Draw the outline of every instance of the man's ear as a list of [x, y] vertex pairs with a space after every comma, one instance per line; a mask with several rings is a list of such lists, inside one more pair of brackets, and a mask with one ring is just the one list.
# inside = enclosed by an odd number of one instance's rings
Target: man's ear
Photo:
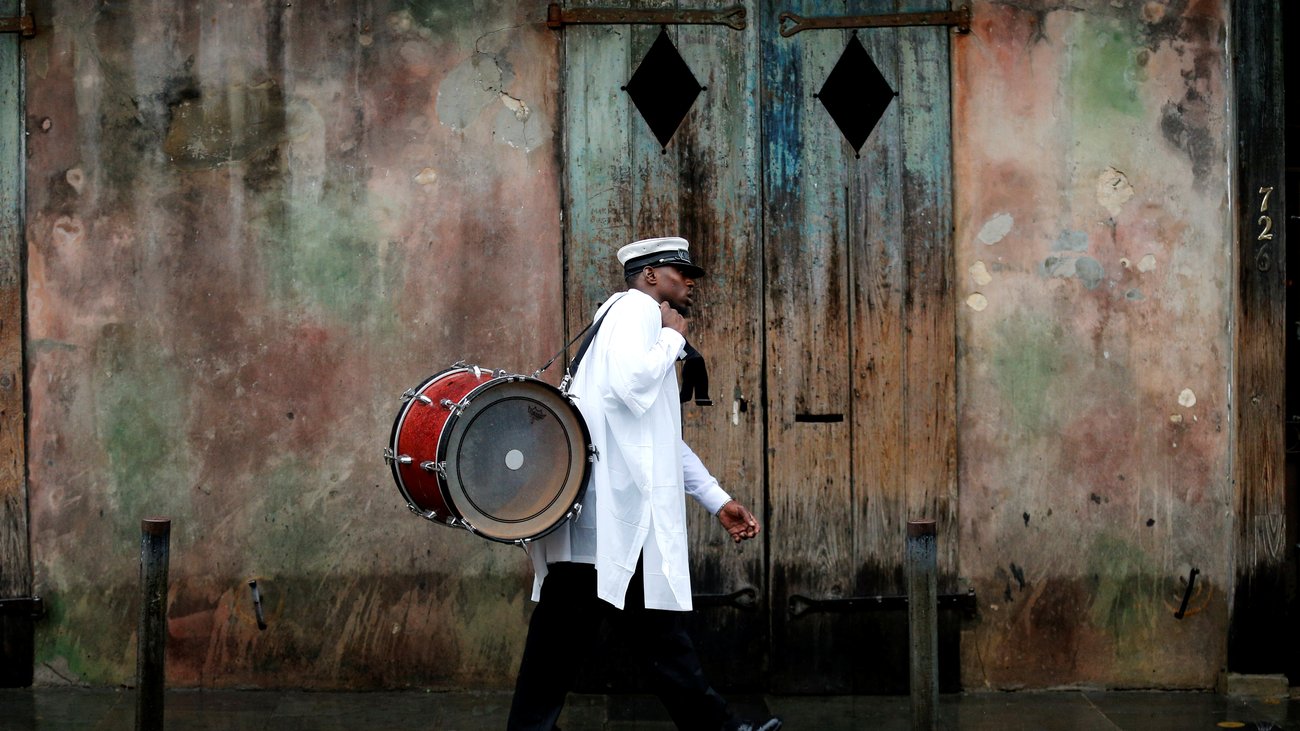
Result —
[[645, 277], [645, 282], [649, 285], [655, 285], [657, 278], [657, 276], [655, 268], [647, 266], [643, 270]]

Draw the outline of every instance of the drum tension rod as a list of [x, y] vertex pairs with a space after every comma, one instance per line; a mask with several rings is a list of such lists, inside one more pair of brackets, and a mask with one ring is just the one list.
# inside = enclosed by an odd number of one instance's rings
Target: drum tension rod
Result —
[[393, 462], [397, 462], [404, 465], [413, 464], [413, 458], [408, 455], [397, 455], [390, 447], [385, 447], [383, 456], [386, 463], [390, 464]]
[[418, 515], [431, 521], [435, 521], [438, 517], [436, 512], [433, 510], [422, 510], [412, 503], [408, 503], [408, 507], [410, 511]]

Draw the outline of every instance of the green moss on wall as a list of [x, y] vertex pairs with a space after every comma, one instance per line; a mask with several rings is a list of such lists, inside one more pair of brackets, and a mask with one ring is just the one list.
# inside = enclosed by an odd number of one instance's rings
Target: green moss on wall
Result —
[[1063, 363], [1061, 350], [1062, 331], [1060, 325], [1047, 320], [1025, 315], [1010, 318], [999, 324], [996, 331], [998, 343], [992, 355], [993, 377], [999, 388], [1003, 400], [1015, 418], [1017, 430], [1022, 433], [1037, 432], [1055, 421], [1051, 409], [1051, 392], [1061, 374]]
[[1097, 20], [1082, 23], [1071, 45], [1070, 98], [1074, 112], [1080, 118], [1100, 125], [1104, 114], [1114, 113], [1135, 118], [1142, 113], [1138, 86], [1140, 71], [1137, 58], [1142, 49], [1129, 26], [1110, 21]]
[[[184, 408], [187, 399], [182, 385], [183, 377], [157, 337], [124, 324], [106, 326], [96, 351], [95, 378], [95, 423], [107, 460], [115, 527], [119, 545], [130, 546], [139, 535], [140, 519], [151, 516], [166, 516], [183, 523], [191, 511], [186, 449], [187, 437]], [[184, 537], [188, 531], [173, 531], [173, 542]]]

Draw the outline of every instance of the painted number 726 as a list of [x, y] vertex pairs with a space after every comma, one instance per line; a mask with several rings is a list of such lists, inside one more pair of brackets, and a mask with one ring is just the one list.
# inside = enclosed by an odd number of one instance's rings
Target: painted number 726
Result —
[[1260, 209], [1261, 214], [1257, 220], [1257, 225], [1262, 227], [1257, 236], [1257, 241], [1264, 242], [1257, 245], [1256, 254], [1256, 266], [1261, 271], [1268, 271], [1271, 267], [1270, 243], [1274, 238], [1272, 217], [1267, 214], [1270, 196], [1274, 190], [1274, 186], [1262, 186], [1257, 190], [1261, 196]]

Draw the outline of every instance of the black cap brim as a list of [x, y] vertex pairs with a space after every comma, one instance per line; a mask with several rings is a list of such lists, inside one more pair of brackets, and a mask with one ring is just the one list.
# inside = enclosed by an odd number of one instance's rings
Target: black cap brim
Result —
[[702, 278], [706, 273], [704, 269], [690, 261], [688, 257], [676, 252], [657, 252], [630, 260], [625, 265], [625, 276], [631, 276], [645, 267], [674, 266], [691, 278]]

